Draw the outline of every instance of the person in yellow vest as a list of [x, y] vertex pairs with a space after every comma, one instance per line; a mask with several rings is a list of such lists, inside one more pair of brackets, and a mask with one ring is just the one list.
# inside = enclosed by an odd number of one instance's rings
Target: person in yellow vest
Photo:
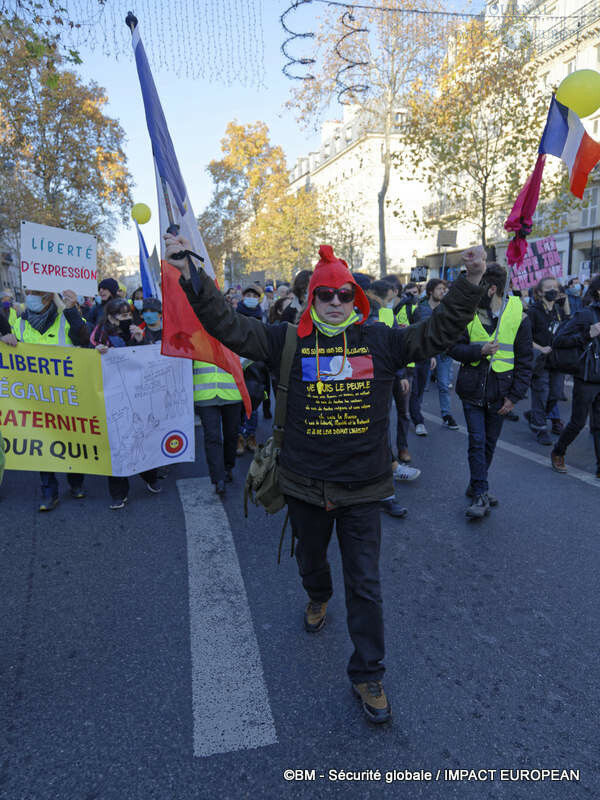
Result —
[[[4, 315], [0, 314], [0, 342], [13, 347], [17, 345], [17, 340], [12, 331], [8, 320]], [[0, 483], [1, 485], [4, 469], [5, 461], [3, 441], [0, 431]]]
[[235, 462], [239, 428], [242, 410], [242, 398], [232, 375], [216, 366], [207, 362], [193, 361], [193, 372], [194, 406], [201, 419], [204, 437], [204, 447], [211, 480], [215, 487], [215, 491], [220, 495], [225, 495], [225, 483], [233, 480], [232, 472]]
[[489, 514], [490, 508], [498, 504], [498, 500], [488, 493], [488, 473], [504, 420], [517, 402], [526, 396], [531, 379], [533, 363], [532, 328], [518, 297], [510, 296], [504, 306], [503, 294], [507, 276], [506, 269], [495, 263], [489, 263], [481, 281], [489, 287], [481, 299], [477, 312], [462, 338], [449, 350], [450, 356], [461, 363], [455, 390], [461, 399], [469, 435], [468, 452], [470, 480], [465, 494], [472, 500], [465, 515], [472, 519], [481, 518]]
[[[28, 291], [25, 296], [25, 311], [21, 317], [16, 319], [12, 327], [12, 332], [19, 342], [34, 344], [69, 346], [86, 345], [85, 324], [77, 307], [77, 294], [67, 289], [62, 296], [62, 301], [52, 293], [40, 291]], [[42, 487], [42, 501], [38, 510], [45, 512], [53, 510], [59, 502], [58, 482], [54, 472], [40, 472]], [[83, 488], [84, 475], [76, 473], [67, 473], [67, 479], [70, 486], [71, 494], [75, 499], [82, 499], [85, 495]]]
[[19, 315], [20, 311], [19, 307], [15, 302], [14, 293], [9, 289], [5, 289], [0, 294], [0, 316], [3, 316], [11, 326], [15, 323]]

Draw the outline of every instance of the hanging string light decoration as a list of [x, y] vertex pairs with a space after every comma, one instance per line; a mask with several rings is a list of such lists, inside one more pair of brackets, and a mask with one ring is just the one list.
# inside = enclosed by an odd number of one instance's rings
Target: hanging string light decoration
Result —
[[[131, 0], [131, 9], [138, 17], [146, 51], [153, 66], [191, 79], [199, 78], [226, 86], [236, 85], [251, 88], [262, 88], [265, 84], [264, 34], [263, 25], [263, 0], [169, 0], [168, 4], [159, 0]], [[129, 8], [117, 0], [60, 0], [61, 9], [37, 0], [0, 0], [0, 14], [9, 18], [16, 16], [46, 39], [59, 42], [63, 51], [98, 51], [111, 58], [131, 58], [131, 38], [123, 20]]]
[[339, 88], [338, 97], [340, 104], [351, 104], [356, 95], [368, 91], [369, 87], [367, 83], [345, 83], [352, 78], [347, 73], [354, 69], [368, 66], [368, 62], [357, 60], [351, 56], [349, 57], [344, 53], [343, 46], [347, 39], [357, 34], [363, 33], [368, 35], [368, 29], [364, 27], [356, 26], [356, 19], [351, 10], [347, 9], [342, 15], [340, 20], [342, 25], [348, 31], [339, 38], [334, 47], [334, 51], [340, 60], [346, 63], [338, 71], [336, 77], [336, 83]]
[[289, 46], [298, 39], [314, 39], [315, 35], [313, 32], [298, 33], [290, 29], [287, 24], [286, 19], [291, 12], [295, 10], [300, 6], [309, 4], [313, 0], [293, 0], [290, 6], [280, 15], [280, 22], [288, 37], [281, 45], [281, 51], [287, 60], [287, 62], [283, 67], [283, 72], [288, 78], [296, 80], [313, 80], [315, 76], [308, 72], [304, 74], [295, 74], [289, 70], [296, 65], [304, 67], [313, 65], [316, 60], [311, 57], [302, 57], [298, 58], [289, 52]]

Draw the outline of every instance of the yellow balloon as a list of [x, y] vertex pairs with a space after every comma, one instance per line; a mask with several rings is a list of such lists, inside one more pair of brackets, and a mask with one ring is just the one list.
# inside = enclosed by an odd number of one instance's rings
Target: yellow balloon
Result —
[[594, 70], [582, 69], [573, 72], [564, 79], [559, 86], [556, 95], [557, 101], [571, 109], [581, 118], [589, 116], [600, 107], [600, 73]]
[[131, 213], [132, 218], [140, 224], [144, 224], [148, 222], [151, 216], [151, 210], [146, 204], [142, 203], [136, 203], [133, 207]]

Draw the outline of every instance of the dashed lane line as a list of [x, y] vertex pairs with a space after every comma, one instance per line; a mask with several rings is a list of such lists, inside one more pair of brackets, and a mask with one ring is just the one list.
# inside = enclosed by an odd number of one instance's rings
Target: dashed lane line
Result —
[[276, 744], [278, 740], [272, 714], [257, 641], [232, 533], [224, 507], [216, 495], [208, 477], [179, 480], [177, 486], [183, 507], [187, 538], [189, 580], [194, 756], [201, 757]]
[[[521, 447], [509, 443], [499, 439], [496, 445], [497, 449], [502, 449], [520, 457], [536, 463], [548, 469], [550, 468], [550, 455], [545, 457]], [[566, 476], [574, 478], [597, 488], [600, 488], [600, 480], [596, 479], [594, 475], [569, 465]], [[423, 417], [432, 422], [442, 425], [442, 420], [437, 416], [422, 410]], [[465, 435], [469, 435], [466, 426], [459, 425], [459, 431]]]

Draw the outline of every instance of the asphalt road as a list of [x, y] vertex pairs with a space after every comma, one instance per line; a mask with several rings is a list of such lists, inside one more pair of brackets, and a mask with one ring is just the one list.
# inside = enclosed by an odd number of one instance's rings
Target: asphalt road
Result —
[[[483, 523], [465, 520], [466, 435], [443, 429], [428, 417], [429, 437], [409, 439], [414, 464], [424, 470], [418, 481], [398, 487], [398, 497], [410, 508], [407, 520], [383, 519], [382, 572], [387, 643], [385, 684], [394, 710], [394, 723], [376, 729], [367, 723], [350, 691], [344, 668], [350, 653], [337, 544], [331, 546], [335, 588], [326, 626], [318, 635], [308, 636], [301, 627], [305, 598], [286, 546], [280, 567], [275, 563], [282, 517], [269, 518], [255, 507], [244, 521], [241, 498], [247, 456], [241, 459], [222, 509], [201, 494], [207, 472], [198, 428], [198, 462], [170, 470], [160, 496], [148, 496], [141, 480], [134, 477], [128, 508], [110, 512], [105, 478], [88, 478], [86, 499], [74, 501], [61, 481], [62, 503], [50, 515], [37, 512], [39, 485], [36, 473], [7, 473], [0, 491], [1, 547], [0, 709], [2, 729], [0, 796], [12, 800], [183, 800], [194, 798], [394, 797], [415, 799], [594, 798], [600, 796], [598, 729], [600, 550], [598, 515], [600, 486], [549, 470], [549, 449], [536, 444], [524, 423], [506, 423], [490, 481], [501, 503]], [[568, 454], [567, 462], [588, 475], [595, 467], [590, 435], [585, 430]], [[518, 770], [579, 770], [579, 781], [526, 780]], [[247, 704], [233, 721], [218, 711], [237, 690]], [[332, 780], [329, 770], [381, 771], [354, 781]], [[437, 394], [435, 387], [424, 396], [427, 414], [438, 417]], [[217, 753], [197, 755], [214, 747], [214, 730], [228, 727]], [[243, 652], [233, 646], [229, 629], [245, 631]], [[431, 771], [430, 780], [399, 780], [408, 771]], [[459, 779], [444, 770], [497, 770]], [[305, 780], [285, 781], [284, 770], [308, 770]], [[216, 626], [223, 648], [215, 654], [208, 635]], [[196, 512], [182, 506], [185, 496], [196, 497]], [[511, 770], [516, 780], [502, 780], [500, 770]], [[387, 784], [385, 772], [395, 770], [395, 781]], [[227, 571], [237, 555], [239, 570]], [[455, 398], [457, 421], [465, 423]]]

